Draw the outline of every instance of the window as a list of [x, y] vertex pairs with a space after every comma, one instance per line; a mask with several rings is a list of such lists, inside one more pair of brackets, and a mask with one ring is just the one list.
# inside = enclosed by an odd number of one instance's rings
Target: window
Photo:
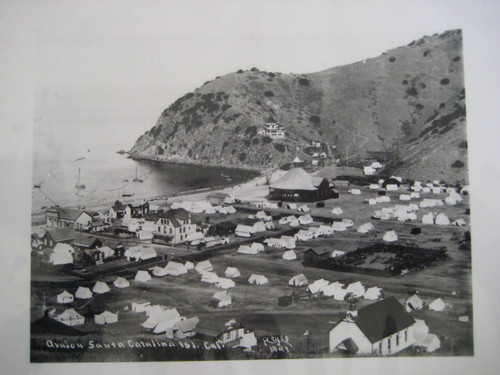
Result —
[[396, 347], [399, 346], [399, 334], [397, 334], [396, 337]]
[[389, 336], [387, 343], [387, 347], [389, 352], [391, 351], [391, 339]]
[[378, 348], [379, 353], [382, 353], [382, 342], [379, 342], [379, 350]]
[[408, 332], [409, 331], [405, 330], [405, 342], [409, 341], [408, 340]]

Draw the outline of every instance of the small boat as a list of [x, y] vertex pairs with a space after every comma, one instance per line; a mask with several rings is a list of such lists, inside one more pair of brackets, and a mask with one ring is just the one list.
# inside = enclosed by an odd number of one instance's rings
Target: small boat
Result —
[[137, 168], [136, 166], [135, 176], [133, 180], [133, 182], [138, 182], [142, 183], [144, 181], [140, 179], [139, 179], [137, 175]]
[[133, 193], [124, 193], [126, 192], [122, 193], [122, 197], [131, 197], [135, 194]]
[[78, 189], [85, 189], [85, 185], [84, 184], [80, 184], [80, 167], [78, 170], [78, 177], [77, 182], [75, 186]]
[[125, 154], [126, 152], [126, 151], [122, 149], [122, 150], [117, 151], [116, 153], [121, 154]]
[[33, 187], [39, 189], [41, 188], [42, 183], [40, 182], [41, 183], [34, 184]]
[[75, 158], [75, 162], [85, 159], [87, 157], [81, 157], [76, 159]]

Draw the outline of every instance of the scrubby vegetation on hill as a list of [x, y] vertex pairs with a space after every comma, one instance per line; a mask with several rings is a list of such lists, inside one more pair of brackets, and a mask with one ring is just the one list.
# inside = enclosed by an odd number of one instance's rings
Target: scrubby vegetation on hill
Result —
[[[413, 178], [447, 178], [452, 181], [466, 179], [467, 153], [465, 122], [466, 109], [462, 59], [462, 38], [459, 29], [438, 35], [427, 36], [368, 60], [315, 73], [299, 75], [265, 72], [255, 68], [238, 71], [208, 82], [201, 87], [175, 101], [164, 111], [153, 128], [138, 139], [131, 152], [131, 156], [171, 161], [253, 168], [266, 168], [283, 165], [291, 161], [299, 150], [299, 156], [307, 160], [308, 155], [302, 151], [314, 140], [332, 145], [332, 158], [345, 158], [347, 147], [351, 159], [361, 161], [375, 151], [393, 155], [388, 164], [389, 168]], [[270, 119], [285, 127], [286, 139], [275, 140], [259, 133]], [[401, 152], [396, 156], [398, 132]], [[464, 164], [460, 167], [451, 167], [456, 161]]]

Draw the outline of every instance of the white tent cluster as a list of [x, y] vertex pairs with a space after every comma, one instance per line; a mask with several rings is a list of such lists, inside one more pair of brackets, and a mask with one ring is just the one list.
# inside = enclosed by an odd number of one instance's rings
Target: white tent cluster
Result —
[[255, 255], [259, 253], [264, 251], [264, 246], [263, 244], [254, 242], [250, 246], [248, 245], [242, 245], [241, 244], [236, 253], [250, 255]]
[[291, 249], [295, 249], [296, 245], [296, 241], [294, 237], [282, 235], [280, 238], [270, 238], [263, 241], [266, 245], [270, 247]]

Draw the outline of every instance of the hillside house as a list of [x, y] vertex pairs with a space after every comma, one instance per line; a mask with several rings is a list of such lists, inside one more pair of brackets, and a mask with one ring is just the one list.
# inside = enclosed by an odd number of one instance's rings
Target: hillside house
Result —
[[300, 201], [307, 202], [311, 202], [328, 199], [334, 197], [334, 192], [332, 187], [326, 179], [321, 177], [313, 177], [301, 168], [293, 168], [279, 179], [270, 185], [270, 197], [274, 200], [291, 201], [296, 202]]
[[401, 304], [393, 297], [389, 297], [382, 300], [357, 310], [355, 303], [350, 303], [346, 317], [335, 326], [329, 333], [329, 352], [346, 352], [351, 354], [368, 355], [380, 355], [385, 356], [395, 354], [413, 345], [415, 341], [413, 329], [414, 329], [415, 321], [411, 315], [407, 313]]
[[185, 242], [189, 235], [196, 232], [196, 224], [193, 224], [191, 220], [191, 214], [184, 209], [180, 208], [178, 209], [172, 209], [163, 214], [160, 214], [158, 219], [155, 224], [157, 230], [153, 232], [153, 243], [177, 244]]
[[273, 139], [281, 139], [285, 138], [285, 132], [283, 127], [278, 124], [274, 122], [267, 122], [265, 128], [259, 131], [259, 134], [267, 136]]
[[111, 219], [123, 218], [125, 214], [125, 210], [127, 206], [122, 203], [118, 200], [117, 200], [110, 209], [108, 215]]

